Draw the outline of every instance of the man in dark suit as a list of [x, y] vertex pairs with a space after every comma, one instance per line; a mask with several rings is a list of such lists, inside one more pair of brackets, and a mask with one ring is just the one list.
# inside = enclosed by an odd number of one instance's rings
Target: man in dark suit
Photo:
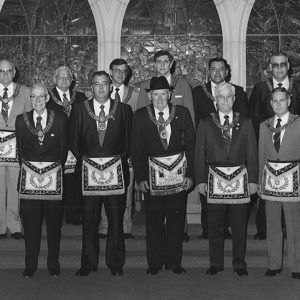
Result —
[[[66, 129], [66, 119], [65, 115], [46, 108], [46, 104], [49, 100], [49, 95], [45, 86], [41, 84], [37, 84], [32, 87], [30, 96], [33, 108], [30, 112], [19, 115], [16, 120], [16, 134], [18, 154], [22, 170], [20, 178], [20, 185], [19, 189], [21, 201], [21, 210], [23, 221], [25, 240], [25, 269], [23, 273], [23, 277], [32, 277], [37, 269], [40, 248], [42, 229], [43, 217], [45, 217], [47, 228], [47, 238], [48, 250], [47, 265], [50, 275], [55, 276], [60, 274], [59, 256], [61, 231], [63, 211], [62, 201], [61, 186], [59, 179], [59, 175], [53, 176], [49, 172], [49, 177], [46, 176], [37, 181], [35, 181], [34, 177], [30, 177], [29, 183], [26, 180], [23, 164], [29, 163], [33, 165], [37, 163], [44, 164], [49, 168], [49, 162], [56, 164], [62, 168], [67, 156]], [[57, 197], [54, 199], [52, 190], [44, 195], [39, 195], [42, 185], [46, 192], [47, 179], [50, 178], [57, 178]], [[39, 186], [40, 190], [34, 190], [35, 183], [39, 182]], [[32, 186], [26, 190], [26, 186], [30, 184], [31, 181]], [[32, 173], [31, 169], [28, 174]], [[50, 180], [48, 184], [51, 185]]]
[[[123, 268], [125, 261], [125, 246], [123, 228], [123, 219], [126, 202], [126, 188], [129, 180], [128, 160], [129, 152], [129, 145], [132, 117], [132, 111], [130, 106], [110, 99], [109, 95], [111, 91], [111, 82], [109, 74], [103, 71], [93, 73], [92, 80], [93, 98], [87, 101], [76, 103], [72, 110], [68, 128], [70, 149], [78, 160], [83, 160], [84, 166], [82, 179], [84, 196], [82, 251], [81, 266], [75, 275], [86, 276], [96, 271], [99, 263], [99, 248], [98, 229], [101, 213], [101, 207], [103, 202], [108, 220], [108, 231], [106, 247], [106, 264], [111, 271], [111, 275], [123, 275]], [[117, 165], [101, 165], [101, 161], [111, 162], [116, 157]], [[88, 161], [92, 167], [87, 166]], [[92, 178], [90, 178], [90, 169]]]
[[[174, 59], [172, 55], [168, 51], [164, 50], [160, 50], [154, 54], [155, 70], [157, 72], [157, 76], [164, 76], [168, 81], [169, 85], [174, 87], [171, 97], [171, 103], [181, 105], [186, 107], [189, 111], [194, 124], [194, 113], [193, 100], [192, 95], [191, 88], [186, 78], [181, 75], [171, 74], [171, 68], [174, 63]], [[150, 99], [145, 89], [149, 89], [150, 79], [143, 81], [140, 85], [140, 91], [138, 100], [137, 104], [137, 108], [141, 108], [150, 104]]]
[[[127, 104], [131, 106], [134, 113], [137, 107], [137, 103], [139, 92], [132, 87], [128, 87], [124, 84], [129, 68], [127, 63], [124, 59], [118, 58], [112, 61], [110, 65], [110, 74], [112, 81], [112, 86], [113, 88], [110, 97], [115, 100], [120, 101]], [[130, 173], [130, 179], [129, 184], [127, 189], [126, 202], [126, 209], [125, 209], [123, 225], [125, 239], [133, 238], [132, 229], [132, 219], [131, 215], [132, 207], [133, 194], [134, 184], [134, 175], [132, 165], [129, 169]], [[107, 217], [104, 210], [102, 210], [100, 227], [99, 232], [99, 237], [105, 238], [107, 234]]]
[[250, 195], [256, 192], [258, 176], [258, 167], [257, 146], [254, 132], [251, 120], [244, 117], [238, 113], [232, 110], [235, 97], [235, 90], [234, 86], [228, 83], [222, 83], [217, 86], [216, 93], [216, 98], [219, 111], [210, 115], [210, 117], [200, 121], [197, 133], [195, 152], [195, 169], [196, 187], [201, 194], [207, 195], [208, 209], [208, 230], [210, 266], [206, 273], [213, 276], [224, 269], [224, 220], [226, 211], [228, 208], [232, 233], [233, 255], [233, 266], [234, 270], [239, 276], [248, 275], [247, 266], [245, 259], [246, 247], [247, 204], [250, 200]]
[[189, 111], [183, 106], [173, 104], [169, 101], [172, 89], [164, 76], [151, 78], [150, 87], [147, 91], [150, 95], [152, 103], [136, 111], [134, 115], [131, 142], [131, 154], [134, 171], [139, 188], [145, 194], [146, 222], [146, 242], [148, 267], [147, 272], [156, 275], [165, 264], [165, 269], [170, 269], [176, 274], [182, 274], [187, 271], [181, 266], [182, 254], [182, 242], [186, 212], [187, 192], [193, 185], [193, 162], [195, 135], [192, 121]]
[[[71, 88], [73, 81], [72, 82], [73, 77], [70, 69], [65, 66], [61, 66], [55, 70], [53, 78], [55, 86], [50, 92], [50, 99], [47, 104], [47, 108], [62, 112], [66, 114], [67, 118], [69, 118], [74, 103], [84, 101], [86, 98], [84, 94], [77, 91], [73, 88]], [[80, 168], [74, 168], [73, 165], [65, 170], [64, 179], [63, 199], [65, 211], [65, 215], [66, 223], [77, 225], [81, 225], [81, 205], [82, 199], [80, 187]], [[67, 163], [73, 155], [70, 151], [69, 153]]]
[[[291, 104], [289, 108], [289, 111], [294, 114], [300, 114], [300, 80], [288, 76], [288, 71], [290, 68], [290, 64], [286, 55], [282, 53], [278, 53], [271, 56], [269, 66], [272, 73], [270, 77], [265, 78], [265, 80], [256, 84], [253, 89], [250, 97], [249, 104], [250, 114], [253, 124], [257, 139], [258, 142], [259, 138], [259, 129], [260, 123], [274, 116], [274, 112], [270, 103], [270, 92], [277, 87], [284, 87], [291, 95]], [[266, 239], [266, 227], [265, 204], [264, 200], [259, 199], [256, 220], [257, 233], [255, 235], [255, 239]]]
[[[217, 102], [215, 96], [215, 89], [219, 84], [224, 82], [228, 79], [230, 71], [230, 67], [225, 59], [221, 57], [217, 57], [209, 60], [209, 73], [210, 81], [195, 87], [192, 92], [193, 96], [193, 101], [195, 113], [195, 118], [196, 130], [198, 127], [199, 121], [204, 119], [212, 113], [216, 113], [218, 109], [217, 106]], [[235, 101], [233, 107], [233, 111], [238, 112], [244, 116], [248, 116], [248, 101], [247, 96], [242, 87], [234, 85], [235, 89]], [[200, 195], [201, 207], [201, 222], [203, 231], [202, 236], [203, 238], [207, 238], [207, 205], [206, 198], [202, 195]], [[228, 228], [228, 223], [225, 226], [225, 232], [227, 237], [231, 237]]]

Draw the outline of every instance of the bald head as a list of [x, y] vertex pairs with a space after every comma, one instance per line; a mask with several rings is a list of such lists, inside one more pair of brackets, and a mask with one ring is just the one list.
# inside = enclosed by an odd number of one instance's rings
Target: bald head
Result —
[[15, 67], [13, 63], [6, 59], [1, 59], [0, 62], [0, 83], [4, 86], [6, 87], [10, 85], [12, 82], [16, 72]]

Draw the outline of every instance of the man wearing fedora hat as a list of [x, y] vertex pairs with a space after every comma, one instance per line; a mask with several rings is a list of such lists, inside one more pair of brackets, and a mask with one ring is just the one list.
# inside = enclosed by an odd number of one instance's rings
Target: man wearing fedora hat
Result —
[[172, 88], [164, 76], [151, 78], [150, 88], [146, 90], [149, 94], [152, 103], [136, 111], [133, 118], [131, 145], [131, 154], [134, 171], [139, 188], [145, 194], [146, 224], [146, 243], [148, 268], [146, 273], [156, 275], [164, 266], [176, 274], [183, 274], [186, 270], [181, 266], [182, 254], [182, 242], [186, 212], [187, 192], [192, 186], [194, 177], [193, 162], [195, 135], [192, 119], [188, 109], [180, 105], [173, 104], [169, 101]]

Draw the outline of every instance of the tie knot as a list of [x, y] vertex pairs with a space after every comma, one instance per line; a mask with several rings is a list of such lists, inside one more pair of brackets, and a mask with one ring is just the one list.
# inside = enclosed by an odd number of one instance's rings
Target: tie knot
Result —
[[281, 118], [278, 118], [277, 120], [277, 124], [280, 124], [281, 120], [282, 122]]
[[159, 112], [159, 116], [161, 116], [162, 117], [164, 113], [163, 112]]
[[38, 115], [37, 120], [39, 123], [42, 119], [42, 117], [40, 116], [39, 117]]
[[120, 89], [118, 88], [115, 89], [116, 93], [118, 93]]
[[281, 88], [283, 84], [282, 83], [278, 83], [278, 87]]
[[3, 92], [7, 92], [8, 90], [8, 88], [6, 86], [3, 90], [5, 91]]
[[229, 120], [229, 116], [227, 115], [224, 116], [225, 120]]
[[102, 111], [104, 111], [104, 107], [106, 107], [104, 105], [100, 105], [101, 112]]

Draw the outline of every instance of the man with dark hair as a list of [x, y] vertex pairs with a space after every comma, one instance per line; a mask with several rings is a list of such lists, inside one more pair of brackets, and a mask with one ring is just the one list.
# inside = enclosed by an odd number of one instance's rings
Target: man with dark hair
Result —
[[[164, 50], [157, 51], [154, 56], [155, 70], [159, 76], [164, 76], [168, 81], [170, 85], [174, 87], [174, 90], [171, 95], [171, 103], [181, 105], [186, 107], [190, 111], [191, 117], [194, 123], [194, 113], [193, 100], [192, 95], [191, 88], [187, 80], [181, 75], [171, 75], [170, 70], [174, 61], [173, 57], [168, 51]], [[148, 94], [145, 89], [149, 89], [150, 83], [150, 79], [143, 81], [140, 85], [140, 91], [137, 105], [137, 109], [148, 105], [151, 101]]]
[[23, 238], [21, 231], [21, 221], [19, 211], [19, 200], [17, 190], [17, 186], [19, 171], [19, 167], [16, 148], [15, 123], [17, 115], [24, 113], [32, 109], [30, 101], [30, 89], [22, 85], [17, 84], [13, 82], [16, 71], [14, 64], [6, 59], [0, 59], [0, 108], [1, 112], [0, 117], [0, 136], [1, 140], [0, 147], [0, 229], [0, 239], [7, 237], [7, 231], [10, 231], [12, 238], [19, 239]]
[[196, 138], [195, 157], [195, 173], [196, 187], [201, 194], [207, 197], [209, 251], [210, 261], [210, 267], [206, 273], [213, 276], [224, 269], [224, 222], [226, 211], [229, 211], [230, 224], [232, 232], [232, 238], [233, 258], [232, 263], [234, 271], [240, 276], [248, 276], [247, 265], [245, 260], [246, 250], [247, 204], [250, 200], [250, 195], [256, 192], [258, 176], [258, 165], [257, 146], [253, 126], [251, 120], [232, 110], [235, 99], [235, 87], [228, 83], [224, 82], [217, 85], [215, 97], [218, 105], [218, 112], [212, 114], [204, 120], [200, 120]]
[[[84, 94], [75, 90], [74, 87], [71, 88], [73, 80], [73, 76], [70, 69], [66, 66], [60, 66], [55, 70], [53, 78], [55, 86], [49, 93], [51, 98], [47, 104], [47, 108], [62, 112], [69, 118], [74, 103], [84, 101], [86, 98]], [[76, 161], [72, 152], [68, 150], [68, 158], [65, 166], [63, 198], [65, 209], [65, 219], [67, 224], [80, 225], [82, 221], [81, 214], [81, 203], [80, 176], [80, 168], [75, 168]]]
[[182, 254], [182, 244], [186, 214], [187, 192], [192, 186], [194, 177], [193, 162], [195, 134], [193, 125], [189, 111], [180, 105], [173, 104], [170, 100], [172, 88], [164, 76], [151, 78], [150, 86], [147, 90], [150, 94], [151, 104], [138, 110], [134, 115], [131, 142], [131, 154], [133, 166], [139, 188], [144, 193], [146, 213], [146, 242], [148, 269], [146, 273], [156, 275], [164, 266], [176, 274], [182, 274], [187, 271], [181, 266]]
[[[137, 105], [138, 96], [138, 92], [132, 87], [128, 87], [124, 85], [124, 81], [126, 78], [129, 67], [127, 63], [124, 59], [119, 58], [113, 60], [110, 64], [110, 74], [112, 81], [112, 91], [110, 97], [115, 100], [127, 104], [131, 106], [133, 112], [135, 112]], [[124, 231], [124, 235], [125, 239], [133, 238], [132, 231], [132, 220], [131, 216], [132, 206], [133, 191], [134, 185], [134, 175], [132, 165], [129, 169], [130, 173], [130, 178], [129, 185], [127, 189], [126, 202], [126, 209], [125, 209], [123, 225]], [[105, 238], [107, 234], [107, 217], [104, 210], [102, 210], [99, 236], [102, 238]]]
[[50, 276], [58, 276], [60, 272], [59, 256], [61, 231], [63, 214], [62, 195], [62, 169], [67, 156], [66, 127], [66, 116], [62, 113], [50, 109], [46, 109], [46, 104], [49, 100], [49, 95], [46, 87], [42, 84], [36, 84], [32, 87], [30, 98], [34, 109], [30, 112], [19, 115], [16, 120], [16, 134], [19, 159], [21, 165], [21, 169], [19, 191], [25, 238], [25, 269], [23, 273], [23, 277], [32, 277], [37, 269], [41, 241], [43, 218], [45, 217], [47, 232], [47, 242], [48, 248], [47, 265]]
[[[259, 181], [261, 198], [265, 200], [267, 231], [268, 257], [268, 268], [264, 275], [269, 277], [273, 277], [281, 272], [283, 267], [284, 237], [282, 227], [282, 217], [284, 217], [285, 223], [287, 242], [287, 264], [292, 273], [292, 278], [296, 279], [300, 279], [300, 205], [299, 182], [299, 160], [300, 138], [300, 117], [289, 113], [288, 109], [291, 104], [291, 97], [289, 92], [283, 87], [277, 87], [271, 93], [270, 98], [270, 104], [274, 112], [275, 116], [261, 123], [259, 136]], [[272, 62], [276, 63], [273, 57]]]
[[[257, 83], [254, 87], [250, 96], [249, 105], [250, 114], [258, 142], [259, 136], [259, 129], [260, 123], [274, 116], [274, 112], [270, 102], [270, 92], [277, 87], [284, 87], [291, 95], [291, 104], [289, 108], [289, 111], [294, 114], [300, 114], [300, 80], [292, 77], [288, 77], [288, 71], [290, 68], [290, 64], [287, 56], [283, 53], [276, 53], [271, 56], [269, 66], [272, 73], [270, 77], [265, 78], [262, 82]], [[265, 204], [264, 200], [259, 199], [256, 220], [257, 233], [255, 235], [255, 239], [266, 239], [266, 227]]]
[[[204, 119], [208, 117], [211, 113], [217, 113], [218, 110], [217, 103], [215, 96], [215, 91], [218, 85], [225, 82], [228, 78], [230, 68], [225, 58], [220, 57], [216, 57], [209, 60], [209, 69], [210, 81], [207, 83], [203, 83], [200, 85], [195, 87], [192, 92], [193, 96], [195, 115], [196, 131], [198, 127], [199, 121]], [[235, 89], [235, 101], [233, 105], [233, 111], [239, 113], [244, 116], [248, 116], [248, 103], [247, 96], [242, 87], [234, 85]], [[201, 207], [201, 222], [203, 231], [202, 236], [203, 238], [207, 238], [207, 205], [206, 198], [202, 195], [200, 195]], [[230, 234], [227, 228], [229, 224], [225, 224], [225, 232], [227, 237], [230, 237]]]
[[69, 122], [68, 134], [69, 146], [78, 161], [82, 161], [82, 187], [84, 207], [83, 212], [83, 226], [82, 247], [81, 266], [75, 275], [86, 276], [96, 271], [99, 263], [99, 246], [98, 229], [101, 213], [101, 209], [103, 202], [108, 220], [108, 228], [105, 261], [113, 276], [123, 275], [123, 267], [125, 263], [125, 246], [123, 228], [123, 220], [126, 203], [126, 190], [129, 180], [129, 170], [128, 166], [130, 131], [131, 131], [132, 113], [130, 106], [115, 100], [111, 100], [109, 96], [112, 88], [109, 74], [104, 71], [97, 71], [92, 76], [92, 86], [94, 97], [87, 101], [75, 103]]

